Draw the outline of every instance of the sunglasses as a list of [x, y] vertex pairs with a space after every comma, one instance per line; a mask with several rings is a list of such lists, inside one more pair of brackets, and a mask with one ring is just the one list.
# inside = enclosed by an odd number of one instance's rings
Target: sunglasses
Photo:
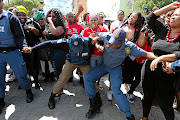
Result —
[[55, 15], [50, 15], [49, 13], [48, 17], [56, 18], [55, 17]]

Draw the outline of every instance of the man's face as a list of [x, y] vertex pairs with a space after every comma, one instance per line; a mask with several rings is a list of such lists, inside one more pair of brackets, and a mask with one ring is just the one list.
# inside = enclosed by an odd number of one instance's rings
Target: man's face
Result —
[[1, 13], [4, 5], [4, 4], [2, 0], [0, 0], [0, 11]]

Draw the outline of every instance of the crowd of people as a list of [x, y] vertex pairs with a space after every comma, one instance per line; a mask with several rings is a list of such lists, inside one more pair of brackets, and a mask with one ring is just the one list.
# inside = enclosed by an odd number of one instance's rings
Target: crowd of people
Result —
[[[3, 8], [4, 5], [3, 0], [0, 0], [0, 87], [0, 115], [5, 105], [5, 100], [4, 102], [6, 84], [5, 80], [5, 76], [7, 72], [6, 68], [7, 63], [13, 71], [11, 74], [16, 76], [20, 89], [26, 90], [26, 102], [30, 104], [33, 100], [33, 94], [31, 90], [32, 82], [38, 90], [41, 85], [38, 77], [43, 71], [45, 78], [44, 82], [50, 80], [56, 82], [50, 94], [48, 105], [49, 109], [55, 109], [56, 104], [55, 97], [63, 94], [63, 88], [65, 84], [73, 79], [73, 72], [77, 67], [80, 78], [80, 83], [82, 83], [90, 102], [90, 106], [85, 118], [89, 119], [99, 112], [102, 104], [99, 90], [104, 90], [99, 78], [109, 73], [110, 86], [106, 96], [110, 101], [114, 98], [118, 107], [125, 115], [128, 120], [135, 120], [135, 115], [132, 114], [129, 102], [134, 104], [134, 97], [133, 93], [142, 80], [143, 94], [142, 106], [143, 108], [143, 115], [141, 120], [147, 120], [152, 106], [155, 102], [162, 111], [166, 120], [174, 120], [174, 110], [180, 111], [180, 50], [180, 2], [174, 2], [160, 9], [156, 6], [150, 11], [146, 11], [147, 15], [145, 19], [141, 13], [135, 11], [131, 13], [124, 19], [125, 14], [123, 10], [117, 11], [117, 20], [111, 21], [106, 25], [103, 19], [106, 15], [95, 13], [84, 13], [82, 22], [77, 21], [84, 8], [80, 5], [76, 14], [69, 12], [64, 16], [59, 9], [55, 8], [50, 9], [45, 15], [41, 8], [34, 8], [30, 16], [26, 7], [20, 6], [16, 6], [9, 8], [6, 12]], [[123, 86], [130, 89], [124, 93], [119, 89]], [[173, 105], [175, 100], [177, 105]]]

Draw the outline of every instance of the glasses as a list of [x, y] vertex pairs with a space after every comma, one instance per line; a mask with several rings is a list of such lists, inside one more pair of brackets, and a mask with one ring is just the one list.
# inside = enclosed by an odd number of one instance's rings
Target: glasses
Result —
[[55, 15], [53, 15], [49, 14], [48, 17], [56, 18], [55, 17]]

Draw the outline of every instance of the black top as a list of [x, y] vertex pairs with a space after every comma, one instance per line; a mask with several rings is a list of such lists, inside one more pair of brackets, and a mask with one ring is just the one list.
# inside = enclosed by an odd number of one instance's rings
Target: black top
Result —
[[169, 28], [170, 27], [162, 23], [157, 20], [158, 16], [156, 16], [153, 12], [149, 14], [146, 19], [147, 19], [147, 22], [150, 28], [151, 28], [155, 35], [155, 39], [153, 44], [151, 48], [154, 53], [155, 54], [159, 56], [169, 54], [175, 54], [178, 60], [179, 58], [180, 60], [180, 36], [176, 41], [172, 42], [167, 42], [166, 39], [167, 32]]
[[[39, 38], [42, 36], [40, 35], [35, 35], [32, 31], [26, 30], [24, 30], [26, 41], [28, 46], [32, 47], [33, 46], [39, 43], [40, 43]], [[40, 25], [38, 25], [40, 24], [34, 21], [29, 18], [26, 23], [26, 25], [34, 27], [40, 31], [41, 29]]]

